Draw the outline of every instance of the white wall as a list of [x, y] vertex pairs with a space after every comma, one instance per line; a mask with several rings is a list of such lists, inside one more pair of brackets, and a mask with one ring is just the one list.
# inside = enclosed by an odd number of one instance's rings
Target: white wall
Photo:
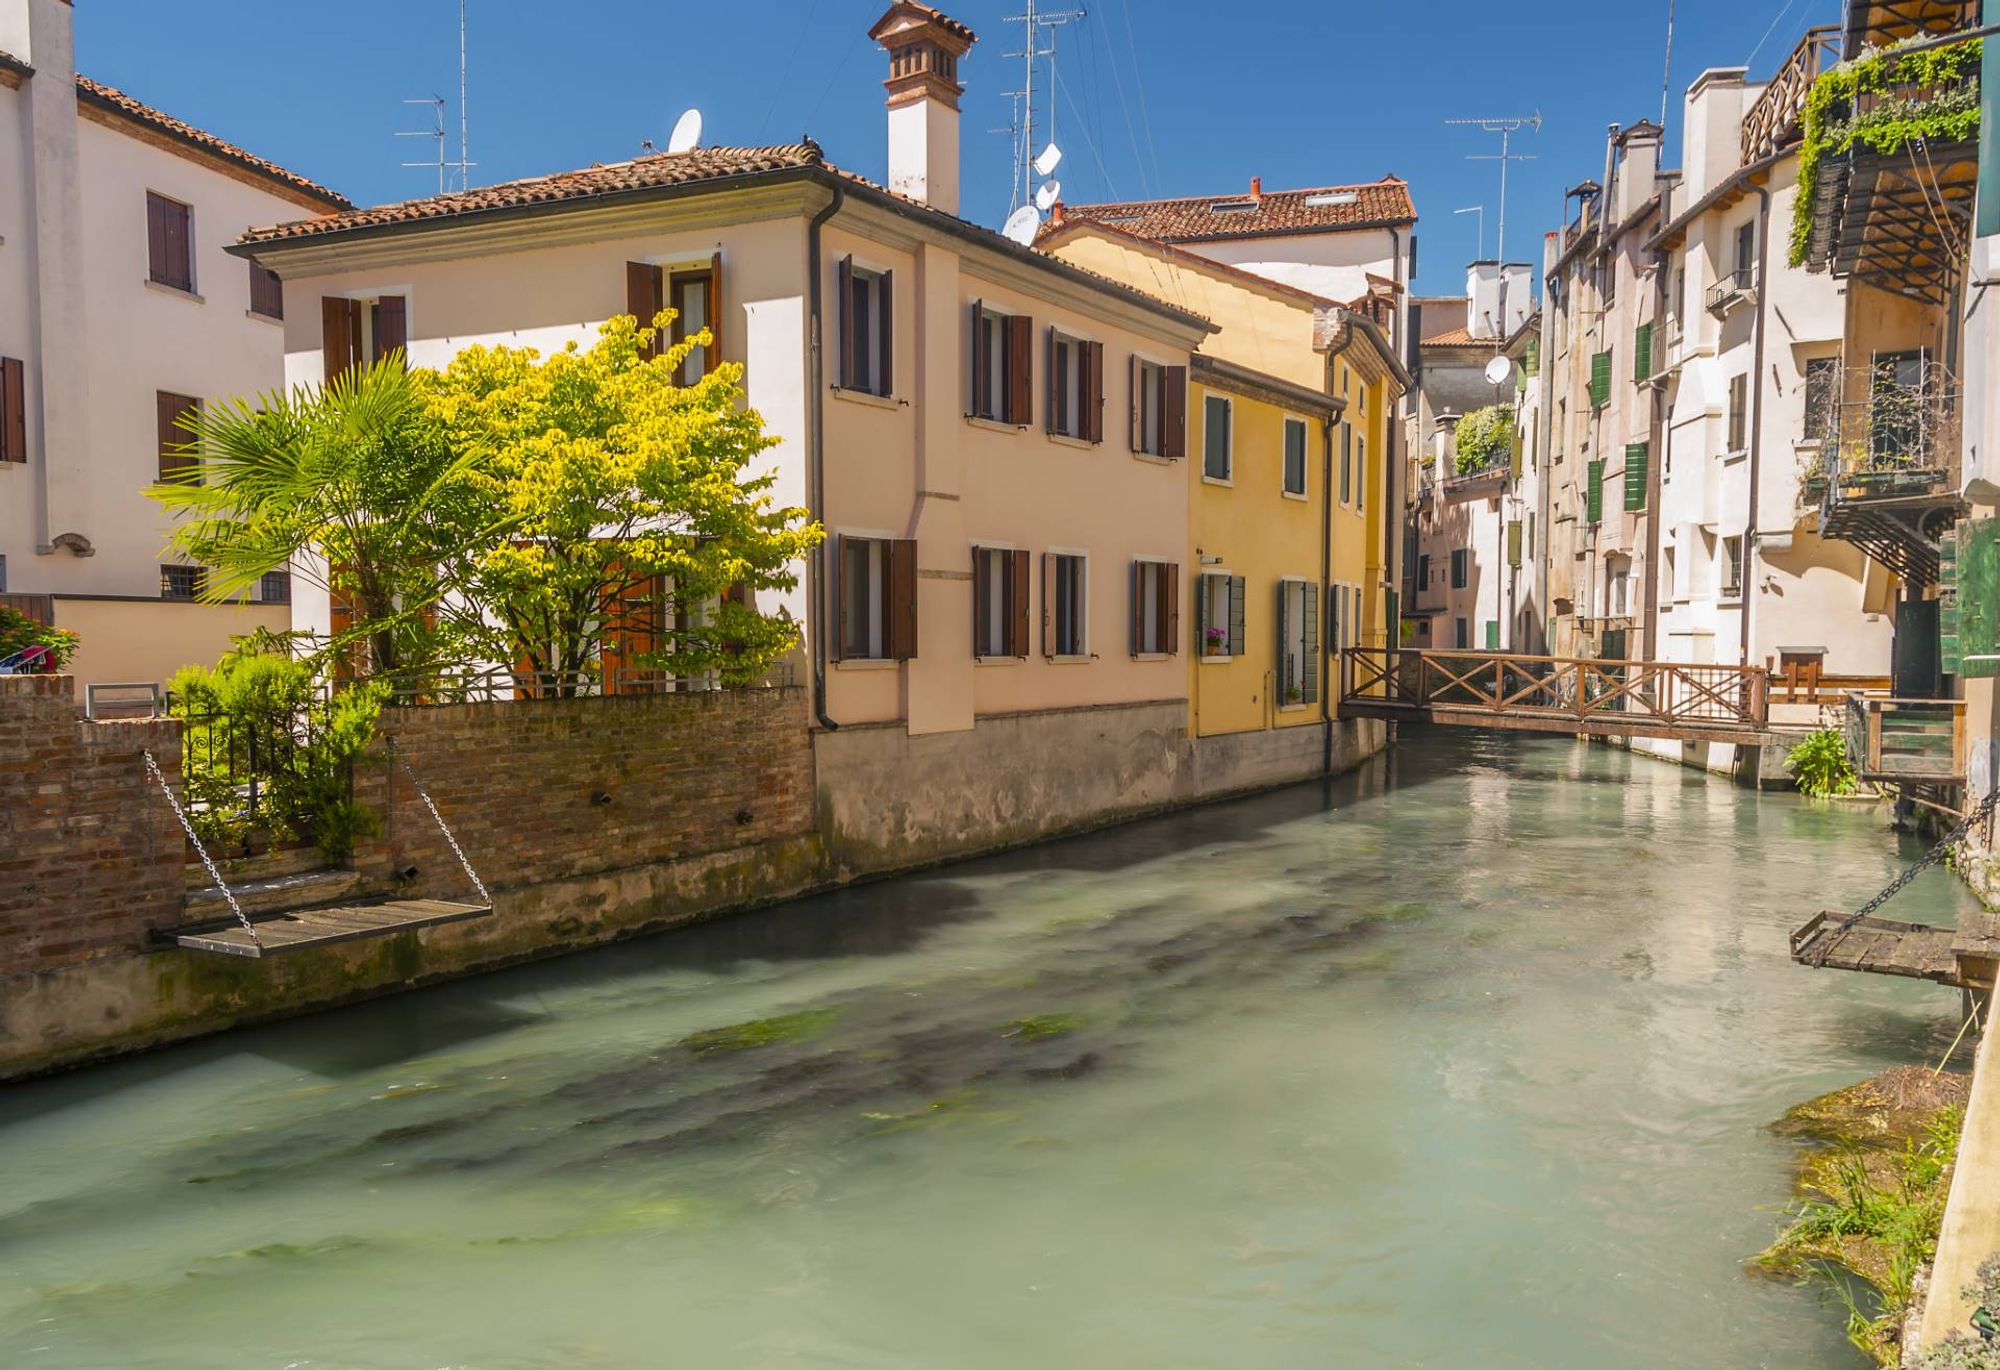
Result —
[[1387, 229], [1238, 239], [1182, 244], [1188, 250], [1345, 304], [1368, 292], [1367, 273], [1389, 279], [1400, 279], [1396, 261], [1397, 243], [1407, 252], [1408, 232], [1393, 237]]

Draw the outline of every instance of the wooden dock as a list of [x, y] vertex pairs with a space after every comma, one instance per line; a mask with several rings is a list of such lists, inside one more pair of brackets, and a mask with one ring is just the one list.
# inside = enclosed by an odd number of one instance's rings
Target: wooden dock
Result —
[[1869, 916], [1843, 928], [1848, 915], [1823, 910], [1790, 935], [1792, 960], [1804, 965], [1917, 978], [1957, 987], [1986, 991], [1995, 983], [1995, 968], [2000, 965], [2000, 921], [1987, 911], [1967, 912], [1959, 927], [1940, 927]]
[[491, 914], [491, 906], [424, 899], [398, 899], [354, 902], [327, 907], [289, 911], [253, 921], [255, 940], [241, 924], [230, 922], [180, 930], [173, 939], [178, 946], [192, 950], [254, 958], [272, 956], [477, 918]]

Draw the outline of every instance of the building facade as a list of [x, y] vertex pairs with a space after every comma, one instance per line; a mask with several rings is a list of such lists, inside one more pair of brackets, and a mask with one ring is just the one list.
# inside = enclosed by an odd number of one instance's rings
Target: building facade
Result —
[[193, 406], [274, 389], [284, 381], [283, 303], [272, 279], [225, 249], [252, 225], [347, 208], [335, 193], [75, 72], [71, 7], [62, 0], [0, 0], [0, 303], [0, 594], [8, 604], [81, 635], [73, 672], [86, 682], [162, 683], [182, 664], [214, 661], [238, 634], [289, 627], [288, 586], [273, 576], [242, 604], [200, 604], [201, 572], [162, 554], [170, 526], [145, 489], [180, 468], [181, 415]]

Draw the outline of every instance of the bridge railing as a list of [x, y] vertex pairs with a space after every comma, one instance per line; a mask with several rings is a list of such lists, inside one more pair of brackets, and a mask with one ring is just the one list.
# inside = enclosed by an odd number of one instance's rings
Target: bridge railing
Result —
[[1442, 709], [1507, 717], [1607, 721], [1627, 725], [1637, 722], [1760, 730], [1768, 719], [1769, 675], [1760, 667], [1537, 656], [1486, 651], [1353, 647], [1341, 651], [1342, 701], [1423, 710]]

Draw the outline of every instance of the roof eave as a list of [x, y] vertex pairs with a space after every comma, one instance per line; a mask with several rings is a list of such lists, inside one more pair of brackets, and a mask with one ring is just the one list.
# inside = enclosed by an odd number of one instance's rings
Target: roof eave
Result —
[[1325, 235], [1377, 231], [1411, 226], [1419, 221], [1413, 216], [1341, 224], [1304, 227], [1289, 227], [1194, 234], [1163, 235], [1157, 240], [1172, 245], [1195, 243], [1291, 237], [1308, 237]]

